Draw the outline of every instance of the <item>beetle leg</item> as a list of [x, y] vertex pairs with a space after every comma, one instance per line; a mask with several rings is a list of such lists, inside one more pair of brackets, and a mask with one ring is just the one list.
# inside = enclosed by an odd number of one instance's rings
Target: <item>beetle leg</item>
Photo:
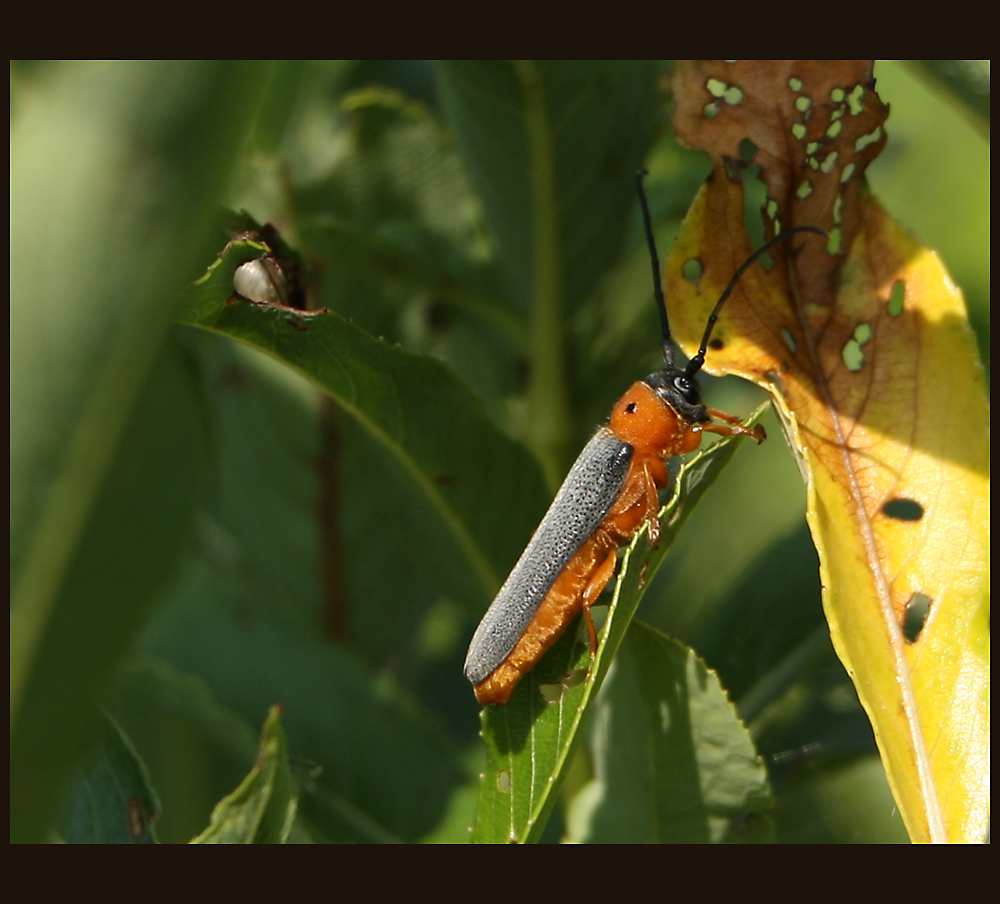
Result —
[[585, 588], [582, 595], [584, 616], [586, 622], [591, 653], [591, 659], [595, 656], [598, 644], [597, 633], [590, 611], [591, 607], [609, 582], [614, 573], [617, 560], [617, 546], [614, 546], [596, 570]]
[[746, 435], [751, 437], [761, 444], [766, 438], [766, 433], [762, 425], [756, 425], [751, 428], [744, 427], [738, 417], [718, 409], [708, 408], [707, 412], [711, 417], [724, 422], [724, 424], [711, 424], [707, 423], [696, 425], [700, 429], [707, 432], [711, 432], [725, 436]]
[[645, 495], [647, 530], [649, 541], [652, 548], [657, 548], [660, 540], [660, 526], [658, 517], [659, 507], [659, 499], [656, 484], [647, 466], [643, 469], [646, 483], [645, 490]]

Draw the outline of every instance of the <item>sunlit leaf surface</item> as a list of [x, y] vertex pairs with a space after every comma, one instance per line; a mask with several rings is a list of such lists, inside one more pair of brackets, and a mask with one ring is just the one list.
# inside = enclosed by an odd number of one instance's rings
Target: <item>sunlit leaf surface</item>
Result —
[[689, 350], [702, 332], [707, 309], [753, 246], [744, 223], [744, 178], [753, 165], [765, 187], [765, 232], [808, 224], [830, 232], [829, 241], [803, 233], [775, 250], [771, 270], [756, 264], [744, 278], [713, 337], [706, 369], [753, 378], [774, 394], [809, 488], [809, 522], [820, 554], [825, 606], [834, 642], [872, 722], [893, 791], [913, 841], [981, 841], [988, 821], [989, 513], [989, 419], [983, 377], [961, 294], [937, 258], [897, 225], [868, 194], [861, 174], [884, 145], [886, 109], [871, 87], [871, 69], [862, 61], [735, 62], [679, 65], [675, 79], [678, 135], [712, 154], [716, 168], [694, 203], [663, 277], [677, 332]]
[[590, 731], [595, 778], [576, 800], [570, 815], [570, 838], [578, 843], [750, 843], [770, 840], [774, 829], [770, 815], [773, 806], [764, 765], [719, 680], [694, 651], [637, 621], [631, 626], [597, 702]]

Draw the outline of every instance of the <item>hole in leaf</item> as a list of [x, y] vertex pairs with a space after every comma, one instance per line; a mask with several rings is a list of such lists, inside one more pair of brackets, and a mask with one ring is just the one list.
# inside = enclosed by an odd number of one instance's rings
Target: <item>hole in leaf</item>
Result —
[[503, 793], [510, 793], [512, 781], [510, 772], [507, 770], [500, 770], [497, 774], [496, 782], [498, 790]]
[[797, 122], [792, 125], [791, 130], [793, 137], [801, 141], [807, 134], [807, 129], [806, 125], [800, 122]]
[[888, 501], [882, 505], [882, 512], [887, 516], [902, 521], [915, 522], [921, 520], [924, 514], [923, 506], [917, 500], [899, 497]]
[[826, 131], [826, 135], [830, 138], [834, 138], [838, 136], [842, 129], [842, 124], [838, 121], [832, 121]]
[[774, 265], [774, 260], [772, 256], [769, 252], [764, 252], [757, 260], [766, 271], [770, 271]]
[[788, 84], [790, 89], [797, 92], [801, 91], [804, 86], [804, 84], [802, 80], [794, 76], [789, 78]]
[[932, 600], [924, 594], [917, 592], [910, 599], [907, 604], [902, 629], [907, 642], [914, 643], [919, 637], [925, 625], [930, 612]]
[[842, 103], [845, 97], [845, 93], [843, 89], [837, 87], [832, 89], [830, 93], [831, 100], [837, 103]]
[[751, 162], [756, 154], [757, 152], [757, 147], [752, 140], [748, 138], [745, 138], [740, 141], [738, 150], [740, 159], [746, 162]]
[[703, 109], [703, 114], [704, 118], [709, 119], [714, 118], [720, 111], [720, 105], [715, 102], [709, 102]]
[[853, 175], [855, 171], [855, 163], [848, 163], [845, 167], [841, 175], [841, 184], [845, 184]]
[[684, 278], [691, 282], [696, 282], [702, 276], [703, 268], [701, 262], [696, 258], [690, 258], [683, 264], [682, 271]]
[[845, 343], [842, 352], [842, 359], [847, 369], [853, 372], [859, 371], [863, 366], [865, 357], [861, 347], [871, 339], [871, 327], [867, 324], [861, 324], [855, 329], [853, 337]]
[[887, 304], [887, 308], [890, 315], [895, 317], [902, 313], [904, 308], [905, 296], [905, 284], [898, 279], [894, 284]]
[[766, 206], [766, 212], [769, 219], [773, 220], [777, 217], [778, 211], [778, 203], [773, 199], [769, 199]]
[[572, 671], [564, 678], [558, 682], [540, 684], [538, 688], [539, 695], [546, 704], [556, 703], [570, 690], [584, 683], [589, 673], [588, 669], [580, 668]]
[[786, 346], [791, 352], [793, 355], [797, 354], [797, 342], [793, 334], [787, 328], [783, 327], [781, 330], [781, 334]]
[[842, 234], [839, 226], [834, 226], [830, 231], [830, 237], [827, 243], [826, 249], [828, 253], [833, 254], [839, 253], [842, 238]]
[[795, 107], [799, 112], [804, 113], [808, 111], [811, 107], [811, 99], [806, 96], [801, 96], [795, 99]]
[[820, 165], [820, 170], [825, 173], [830, 173], [835, 166], [839, 155], [837, 151], [830, 151], [823, 160]]
[[844, 345], [842, 349], [842, 360], [847, 369], [853, 372], [861, 371], [864, 361], [864, 355], [859, 344], [854, 339], [850, 339]]
[[743, 180], [744, 188], [744, 224], [751, 242], [752, 246], [756, 247], [763, 243], [765, 235], [764, 227], [766, 206], [769, 200], [766, 187], [760, 178], [760, 169], [755, 166], [748, 166]]
[[811, 183], [807, 180], [803, 180], [796, 192], [796, 196], [801, 200], [805, 199], [812, 193], [813, 189]]
[[806, 147], [806, 153], [810, 155], [814, 155], [819, 148], [821, 143], [813, 141], [808, 143]]
[[731, 105], [737, 105], [742, 102], [744, 95], [742, 90], [736, 86], [730, 86], [725, 92], [723, 96], [724, 101]]
[[737, 86], [728, 84], [717, 78], [708, 78], [705, 84], [707, 90], [712, 96], [725, 103], [731, 105], [737, 105], [741, 103], [744, 98], [744, 92]]
[[810, 167], [815, 170], [818, 170], [820, 166], [819, 162], [817, 161], [815, 157], [808, 157], [807, 162]]
[[864, 109], [862, 102], [864, 95], [864, 87], [860, 84], [855, 86], [847, 97], [847, 101], [850, 113], [853, 115], [858, 115], [862, 113]]
[[706, 82], [706, 88], [713, 97], [722, 98], [729, 86], [725, 83], [718, 79], [710, 78]]
[[538, 688], [539, 693], [545, 703], [549, 704], [557, 702], [565, 692], [564, 686], [559, 683], [550, 683], [546, 684], [540, 684]]
[[855, 142], [855, 151], [859, 152], [868, 146], [876, 142], [881, 138], [882, 134], [881, 126], [879, 126], [870, 133], [860, 136]]

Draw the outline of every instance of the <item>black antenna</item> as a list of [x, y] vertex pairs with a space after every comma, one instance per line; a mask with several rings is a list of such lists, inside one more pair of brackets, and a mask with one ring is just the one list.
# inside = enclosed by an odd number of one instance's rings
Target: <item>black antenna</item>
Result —
[[773, 247], [796, 233], [809, 232], [814, 233], [828, 239], [829, 234], [817, 227], [811, 226], [797, 226], [789, 229], [777, 235], [753, 252], [736, 271], [715, 306], [707, 322], [705, 331], [698, 352], [689, 362], [685, 370], [685, 376], [692, 377], [703, 367], [705, 360], [705, 355], [710, 338], [721, 309], [748, 268], [764, 254]]
[[668, 366], [674, 366], [675, 347], [670, 332], [667, 311], [662, 290], [660, 267], [647, 199], [644, 189], [643, 181], [648, 172], [644, 169], [640, 169], [637, 173], [637, 186], [643, 217], [646, 237], [651, 259], [654, 293], [657, 302], [661, 326], [664, 360]]
[[[797, 226], [789, 229], [779, 234], [754, 251], [736, 271], [717, 302], [708, 320], [698, 352], [689, 362], [684, 371], [688, 378], [693, 377], [704, 365], [706, 350], [721, 309], [748, 268], [774, 246], [797, 233], [810, 232], [829, 239], [829, 234], [820, 228], [812, 226]], [[664, 359], [668, 367], [673, 367], [676, 347], [671, 337], [665, 300], [662, 290], [660, 267], [648, 204], [642, 179], [649, 173], [644, 169], [637, 171], [637, 186], [651, 261], [654, 289], [660, 317]]]

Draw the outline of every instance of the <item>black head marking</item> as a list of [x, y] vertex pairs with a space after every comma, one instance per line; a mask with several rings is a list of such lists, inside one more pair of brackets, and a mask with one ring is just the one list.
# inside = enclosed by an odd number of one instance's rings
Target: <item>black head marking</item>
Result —
[[643, 381], [665, 402], [689, 423], [703, 423], [711, 419], [702, 400], [699, 386], [695, 378], [687, 373], [684, 368], [668, 367], [647, 376]]

